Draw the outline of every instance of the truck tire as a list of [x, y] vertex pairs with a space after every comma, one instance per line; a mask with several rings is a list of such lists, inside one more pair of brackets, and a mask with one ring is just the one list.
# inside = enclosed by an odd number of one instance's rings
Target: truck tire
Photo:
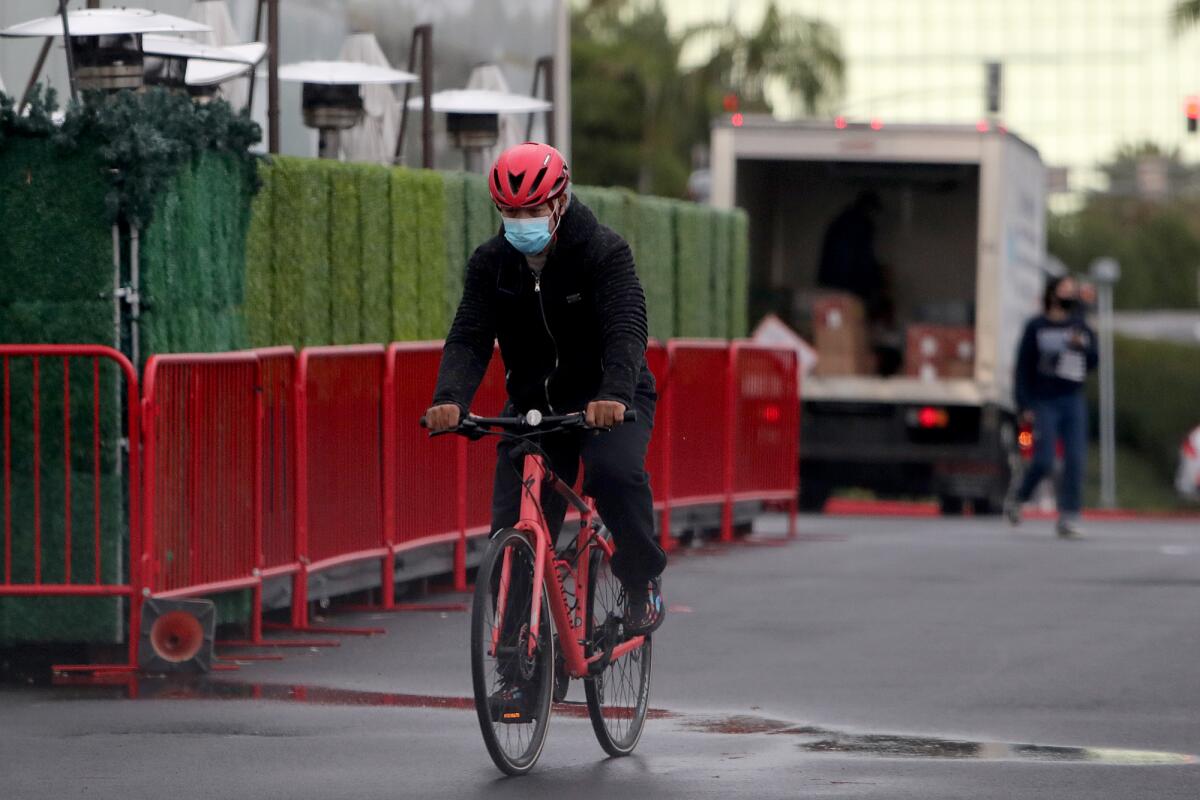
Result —
[[978, 516], [994, 516], [998, 515], [1002, 512], [1003, 504], [1003, 498], [997, 497], [988, 497], [986, 498], [978, 498], [973, 501], [973, 513]]
[[800, 482], [798, 501], [799, 509], [806, 513], [821, 513], [832, 492], [832, 488], [829, 484], [802, 478]]
[[940, 513], [944, 516], [961, 516], [964, 511], [964, 498], [951, 495], [939, 495], [938, 502]]

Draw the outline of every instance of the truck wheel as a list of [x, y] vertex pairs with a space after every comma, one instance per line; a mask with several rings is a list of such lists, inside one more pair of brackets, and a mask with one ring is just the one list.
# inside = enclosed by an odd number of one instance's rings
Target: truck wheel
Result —
[[832, 488], [827, 484], [801, 478], [798, 502], [801, 511], [807, 513], [821, 513], [832, 492]]
[[944, 516], [959, 516], [963, 514], [964, 508], [964, 499], [960, 497], [948, 495], [941, 495], [938, 499], [940, 513]]
[[995, 516], [1001, 513], [1003, 505], [1003, 498], [991, 497], [985, 498], [976, 498], [973, 502], [973, 511], [975, 515], [986, 516]]

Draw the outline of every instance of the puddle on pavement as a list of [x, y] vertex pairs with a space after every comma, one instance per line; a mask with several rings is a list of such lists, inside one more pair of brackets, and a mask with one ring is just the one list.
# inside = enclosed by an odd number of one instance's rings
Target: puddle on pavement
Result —
[[[957, 760], [1061, 762], [1136, 766], [1187, 765], [1200, 763], [1197, 755], [1126, 749], [1079, 747], [947, 739], [935, 737], [850, 733], [754, 715], [698, 716], [651, 708], [649, 719], [676, 719], [684, 730], [725, 735], [782, 735], [800, 738], [799, 747], [806, 752], [894, 758], [923, 758]], [[81, 699], [274, 701], [327, 706], [473, 710], [473, 698], [343, 689], [306, 685], [256, 683], [181, 676], [151, 678], [119, 674], [88, 676], [60, 676], [54, 679], [52, 696], [63, 701]], [[586, 719], [588, 712], [585, 704], [577, 702], [555, 703], [555, 715]]]
[[788, 735], [812, 739], [799, 744], [800, 748], [808, 752], [858, 755], [891, 758], [923, 758], [961, 760], [1063, 762], [1139, 766], [1184, 765], [1200, 763], [1200, 758], [1190, 754], [1109, 748], [1095, 748], [962, 740], [912, 736], [844, 733], [812, 726], [799, 726], [779, 720], [753, 716], [733, 715], [726, 717], [690, 721], [684, 724], [688, 728], [708, 733]]

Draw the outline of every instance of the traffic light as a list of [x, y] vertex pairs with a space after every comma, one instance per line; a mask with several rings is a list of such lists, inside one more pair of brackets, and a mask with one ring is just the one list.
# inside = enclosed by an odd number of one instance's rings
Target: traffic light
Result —
[[1185, 105], [1185, 110], [1187, 121], [1187, 130], [1189, 134], [1197, 134], [1198, 126], [1200, 122], [1200, 96], [1192, 95], [1187, 98]]
[[1002, 78], [1003, 70], [1001, 62], [985, 62], [985, 105], [986, 113], [990, 116], [996, 116], [1001, 113], [1002, 97]]

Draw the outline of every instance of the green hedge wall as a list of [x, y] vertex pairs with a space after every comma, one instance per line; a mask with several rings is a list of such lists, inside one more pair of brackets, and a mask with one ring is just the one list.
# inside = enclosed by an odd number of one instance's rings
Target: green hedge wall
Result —
[[361, 268], [361, 342], [387, 342], [393, 339], [390, 314], [390, 300], [392, 289], [390, 262], [391, 252], [390, 243], [392, 232], [390, 176], [387, 171], [363, 167], [358, 171], [359, 193]]
[[1114, 370], [1117, 436], [1120, 441], [1140, 451], [1153, 464], [1164, 481], [1172, 480], [1176, 469], [1180, 444], [1189, 432], [1200, 423], [1200, 346], [1117, 336], [1114, 342]]
[[[183, 168], [157, 195], [150, 224], [141, 234], [140, 268], [143, 309], [140, 327], [142, 357], [164, 352], [202, 352], [234, 350], [245, 346], [247, 325], [259, 325], [262, 318], [243, 315], [242, 306], [249, 291], [252, 308], [270, 295], [263, 281], [271, 278], [245, 269], [247, 246], [262, 247], [260, 231], [249, 232], [254, 177], [241, 159], [229, 154], [205, 153]], [[129, 257], [128, 237], [123, 242], [123, 253]], [[264, 193], [267, 204], [271, 196], [269, 190]]]
[[[475, 247], [498, 232], [500, 222], [482, 176], [281, 157], [260, 165], [261, 190], [254, 201], [246, 246], [245, 319], [252, 345], [292, 344], [297, 346], [356, 342], [444, 338], [458, 303], [466, 264]], [[647, 296], [651, 335], [664, 340], [673, 336], [727, 337], [746, 333], [747, 232], [745, 216], [673, 200], [636, 195], [624, 189], [575, 187], [575, 196], [630, 243]]]
[[[0, 148], [0, 276], [0, 341], [8, 343], [114, 343], [113, 302], [101, 296], [112, 292], [113, 277], [111, 231], [105, 212], [106, 177], [95, 151], [58, 152], [45, 139], [8, 137]], [[121, 563], [117, 558], [122, 538], [118, 524], [122, 498], [115, 468], [121, 426], [117, 404], [117, 368], [102, 365], [99, 384], [100, 416], [96, 431], [91, 361], [72, 359], [69, 404], [64, 403], [62, 360], [41, 358], [37, 385], [39, 392], [40, 499], [35, 509], [33, 367], [30, 359], [13, 359], [9, 365], [11, 517], [0, 507], [0, 525], [10, 525], [13, 536], [11, 566], [0, 551], [0, 574], [10, 568], [14, 582], [32, 581], [35, 518], [41, 516], [41, 581], [54, 583], [65, 579], [66, 543], [65, 487], [71, 485], [72, 581], [93, 582], [94, 497], [100, 494], [102, 581], [116, 581]], [[108, 599], [1, 598], [0, 603], [0, 643], [27, 641], [119, 641], [118, 600]], [[92, 441], [98, 433], [101, 451], [100, 475], [93, 474]], [[64, 409], [69, 407], [71, 442], [68, 454], [65, 440]]]

